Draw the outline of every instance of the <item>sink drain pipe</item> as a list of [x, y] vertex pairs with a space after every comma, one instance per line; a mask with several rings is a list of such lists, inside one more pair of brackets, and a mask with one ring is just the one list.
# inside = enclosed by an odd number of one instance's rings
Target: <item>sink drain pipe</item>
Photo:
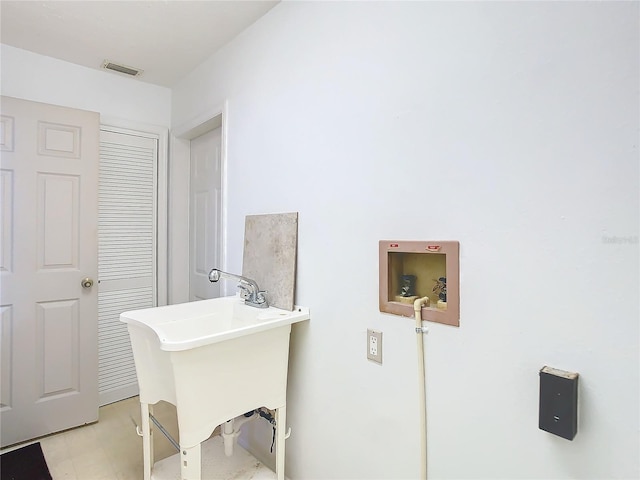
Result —
[[420, 421], [420, 450], [421, 454], [420, 463], [420, 480], [427, 480], [427, 434], [426, 411], [426, 384], [424, 358], [424, 342], [423, 335], [428, 333], [428, 328], [422, 326], [422, 316], [421, 312], [422, 306], [429, 304], [429, 297], [425, 297], [415, 300], [414, 304], [416, 343], [417, 348], [419, 399]]
[[240, 429], [243, 424], [257, 417], [256, 410], [251, 415], [247, 416], [246, 414], [227, 421], [223, 425], [221, 429], [221, 435], [223, 439], [225, 456], [229, 457], [233, 455], [234, 445], [240, 433]]

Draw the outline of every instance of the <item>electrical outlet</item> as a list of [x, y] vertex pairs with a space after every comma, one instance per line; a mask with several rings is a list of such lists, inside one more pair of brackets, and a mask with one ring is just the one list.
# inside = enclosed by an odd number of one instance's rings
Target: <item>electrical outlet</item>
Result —
[[367, 358], [382, 365], [382, 332], [372, 330], [368, 328], [367, 333]]

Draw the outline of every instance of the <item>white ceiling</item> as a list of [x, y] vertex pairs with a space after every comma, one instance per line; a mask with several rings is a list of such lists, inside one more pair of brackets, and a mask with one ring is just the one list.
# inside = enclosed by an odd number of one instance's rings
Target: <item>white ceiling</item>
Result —
[[145, 82], [170, 87], [277, 4], [279, 0], [233, 0], [229, 1], [201, 0], [76, 1], [50, 0], [46, 1], [0, 0], [0, 41], [5, 44], [99, 70], [105, 60], [142, 70], [144, 74], [135, 78]]

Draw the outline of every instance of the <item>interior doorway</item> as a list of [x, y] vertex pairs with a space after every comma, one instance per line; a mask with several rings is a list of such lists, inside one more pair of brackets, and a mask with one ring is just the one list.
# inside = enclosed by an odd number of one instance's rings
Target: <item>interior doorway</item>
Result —
[[221, 214], [222, 183], [221, 126], [190, 140], [190, 231], [189, 248], [190, 256], [189, 263], [190, 267], [189, 300], [193, 301], [220, 297], [220, 283], [211, 283], [208, 279], [208, 272], [213, 268], [220, 268], [221, 246]]
[[170, 208], [171, 226], [168, 243], [172, 246], [169, 267], [169, 303], [178, 303], [226, 295], [225, 289], [209, 282], [207, 275], [210, 269], [216, 267], [222, 269], [226, 268], [226, 169], [227, 161], [226, 144], [227, 134], [226, 117], [227, 105], [225, 104], [174, 129], [172, 133], [172, 162], [169, 181], [171, 185], [169, 202]]

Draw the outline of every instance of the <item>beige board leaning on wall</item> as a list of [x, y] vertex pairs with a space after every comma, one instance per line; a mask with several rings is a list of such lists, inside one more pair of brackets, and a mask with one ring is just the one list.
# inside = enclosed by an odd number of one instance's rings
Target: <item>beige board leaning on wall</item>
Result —
[[256, 281], [261, 290], [265, 291], [270, 306], [292, 311], [294, 307], [295, 281], [296, 268], [298, 212], [293, 213], [250, 215], [246, 217], [242, 275]]

